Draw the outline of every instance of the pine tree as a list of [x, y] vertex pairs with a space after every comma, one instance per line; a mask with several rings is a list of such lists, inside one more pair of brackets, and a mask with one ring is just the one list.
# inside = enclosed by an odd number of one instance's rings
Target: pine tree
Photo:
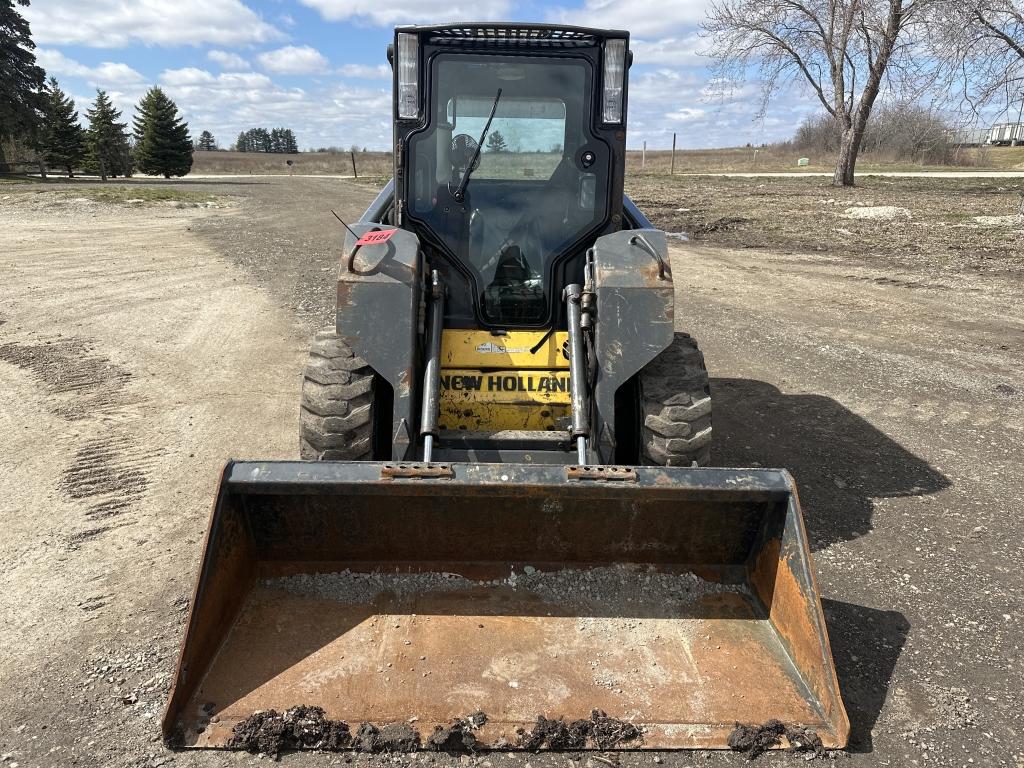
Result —
[[130, 168], [125, 167], [125, 158], [129, 156], [126, 123], [119, 122], [122, 112], [114, 108], [105, 91], [97, 89], [97, 96], [92, 108], [85, 113], [90, 123], [87, 138], [89, 153], [89, 166], [96, 169], [105, 182], [108, 176], [130, 175]]
[[252, 147], [251, 151], [258, 152], [264, 152], [268, 153], [272, 151], [272, 145], [270, 132], [263, 128], [253, 128], [248, 132], [250, 143]]
[[28, 22], [21, 15], [14, 5], [28, 6], [27, 0], [0, 0], [0, 81], [0, 171], [7, 171], [7, 162], [3, 153], [4, 141], [12, 139], [27, 139], [31, 145], [40, 144], [45, 97], [45, 72], [37, 65]]
[[139, 170], [147, 175], [182, 176], [188, 173], [192, 165], [193, 146], [188, 131], [188, 124], [178, 116], [178, 108], [158, 86], [150, 89], [137, 106], [134, 124], [136, 142], [135, 157]]
[[213, 151], [217, 149], [215, 138], [210, 131], [206, 130], [201, 132], [197, 145], [197, 149], [201, 151]]
[[291, 129], [283, 129], [284, 149], [283, 151], [289, 154], [295, 154], [299, 152], [297, 141], [293, 132]]
[[74, 174], [74, 167], [80, 165], [86, 154], [85, 134], [79, 122], [79, 116], [72, 99], [61, 90], [56, 79], [51, 77], [48, 82], [45, 94], [46, 98], [44, 124], [41, 141], [46, 161], [49, 165], [64, 168], [70, 179]]
[[251, 151], [247, 132], [244, 131], [239, 133], [235, 143], [235, 151], [240, 152], [247, 152]]
[[498, 131], [493, 131], [488, 137], [486, 144], [488, 151], [498, 153], [505, 152], [509, 150], [504, 136]]

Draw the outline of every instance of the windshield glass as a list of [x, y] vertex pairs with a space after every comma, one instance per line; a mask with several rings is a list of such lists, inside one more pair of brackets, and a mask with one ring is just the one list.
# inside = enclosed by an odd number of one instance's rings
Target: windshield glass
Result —
[[432, 60], [430, 126], [409, 138], [410, 167], [409, 215], [425, 226], [474, 277], [482, 316], [491, 324], [538, 324], [547, 317], [552, 262], [606, 217], [605, 188], [609, 158], [607, 147], [590, 136], [592, 72], [584, 59], [440, 54]]

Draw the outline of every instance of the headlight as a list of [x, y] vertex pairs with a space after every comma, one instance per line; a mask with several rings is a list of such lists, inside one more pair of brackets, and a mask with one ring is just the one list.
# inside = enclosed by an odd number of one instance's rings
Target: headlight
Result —
[[622, 123], [623, 119], [624, 76], [625, 70], [626, 41], [622, 39], [611, 39], [606, 41], [604, 51], [603, 82], [602, 102], [603, 106], [603, 123]]
[[398, 107], [398, 118], [403, 119], [414, 119], [419, 117], [419, 69], [418, 38], [416, 34], [401, 33], [397, 34], [397, 65], [398, 81], [397, 85]]

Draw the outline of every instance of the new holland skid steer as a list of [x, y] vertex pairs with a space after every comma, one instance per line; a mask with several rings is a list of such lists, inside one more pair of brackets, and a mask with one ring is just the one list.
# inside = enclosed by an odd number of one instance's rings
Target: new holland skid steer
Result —
[[666, 239], [623, 194], [630, 43], [626, 32], [540, 25], [462, 24], [397, 28], [389, 54], [394, 74], [394, 177], [347, 237], [339, 262], [336, 325], [315, 336], [304, 377], [300, 426], [301, 462], [229, 462], [221, 478], [178, 668], [163, 723], [165, 737], [196, 748], [238, 745], [232, 729], [258, 711], [319, 706], [327, 718], [352, 724], [414, 723], [423, 736], [472, 712], [477, 746], [609, 746], [610, 741], [535, 739], [537, 717], [583, 722], [597, 709], [636, 727], [613, 745], [625, 748], [723, 748], [737, 723], [759, 725], [771, 719], [816, 731], [826, 747], [843, 747], [848, 734], [796, 490], [785, 470], [709, 468], [711, 398], [703, 358], [691, 336], [675, 331], [689, 319], [677, 303]]

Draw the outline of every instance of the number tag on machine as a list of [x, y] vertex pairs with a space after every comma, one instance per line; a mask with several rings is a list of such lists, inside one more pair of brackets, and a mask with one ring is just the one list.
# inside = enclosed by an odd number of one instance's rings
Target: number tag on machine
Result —
[[395, 233], [397, 229], [390, 230], [370, 231], [361, 236], [356, 243], [357, 246], [362, 246], [380, 244], [386, 243]]

